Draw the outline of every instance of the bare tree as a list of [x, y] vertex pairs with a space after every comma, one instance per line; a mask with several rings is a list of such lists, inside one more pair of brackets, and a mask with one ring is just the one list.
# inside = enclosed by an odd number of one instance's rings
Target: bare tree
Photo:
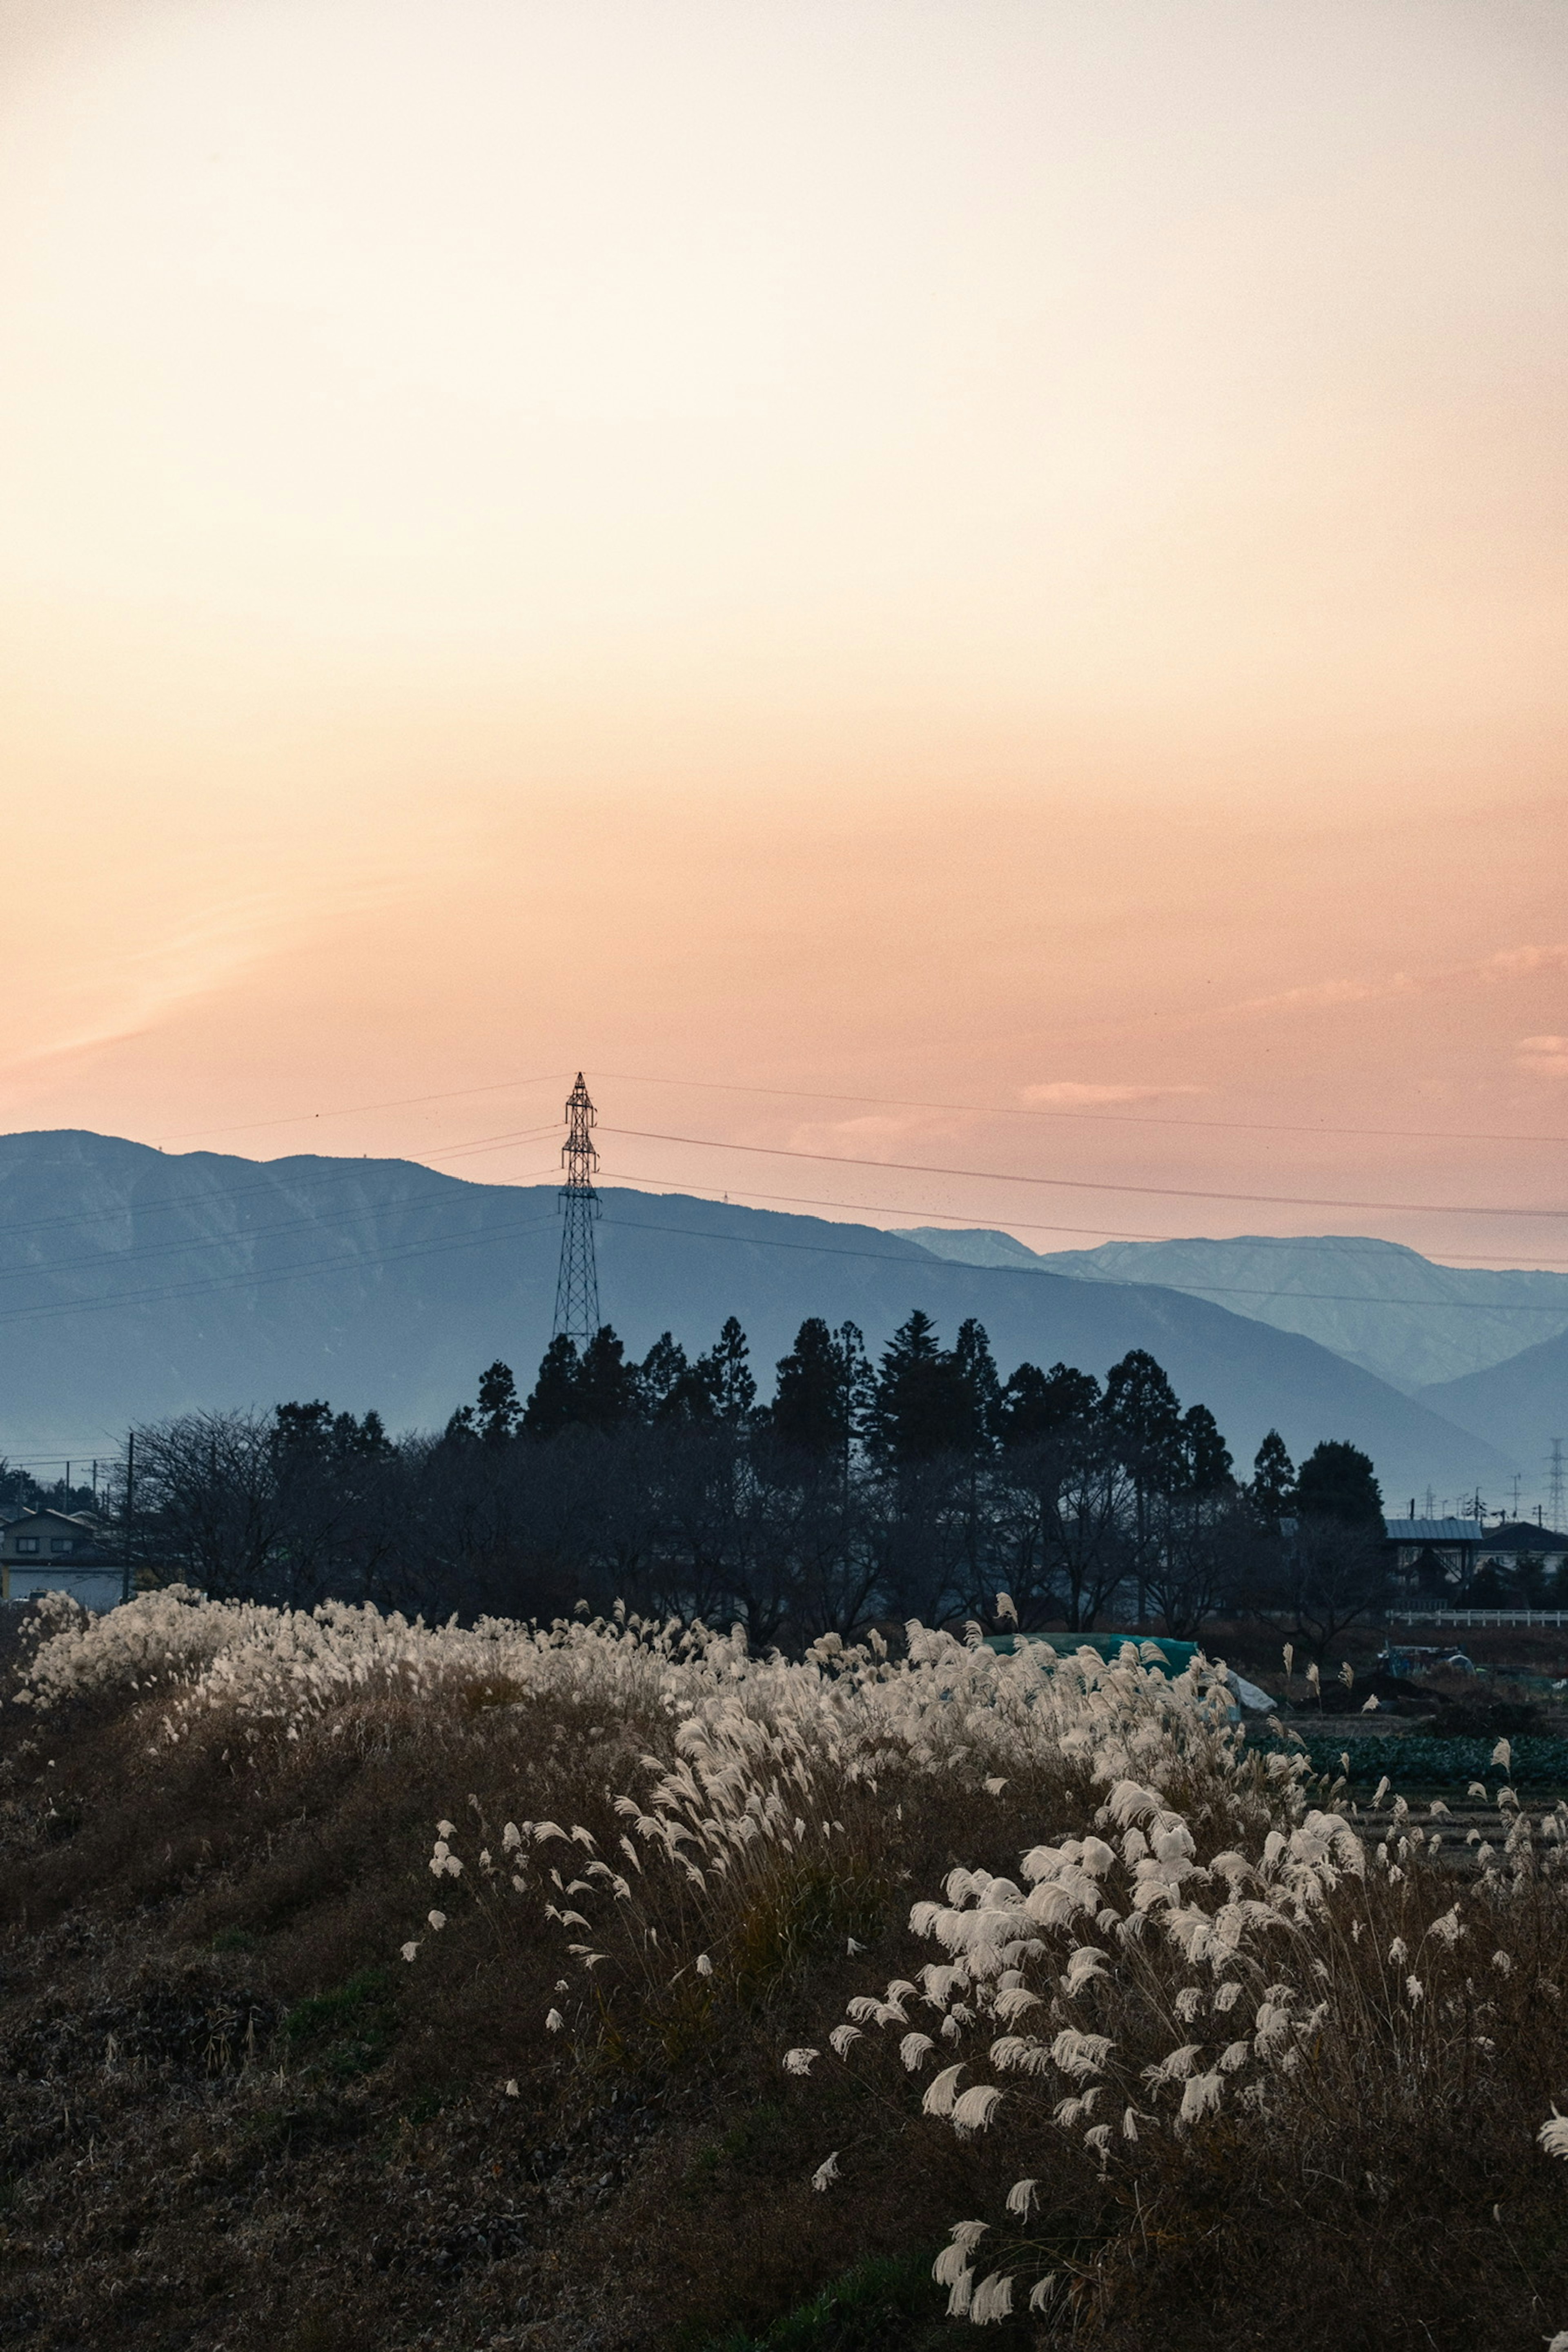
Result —
[[1378, 1532], [1324, 1515], [1313, 1515], [1287, 1525], [1279, 1550], [1274, 1601], [1290, 1627], [1321, 1664], [1330, 1645], [1352, 1626], [1368, 1620], [1387, 1605], [1390, 1585], [1386, 1549]]
[[279, 1598], [288, 1516], [279, 1480], [274, 1418], [252, 1412], [191, 1412], [136, 1430], [136, 1514], [142, 1547], [165, 1571], [220, 1597]]

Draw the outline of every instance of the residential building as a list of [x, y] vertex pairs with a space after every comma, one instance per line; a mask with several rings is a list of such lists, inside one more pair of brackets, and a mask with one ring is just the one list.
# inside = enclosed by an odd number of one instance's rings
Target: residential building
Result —
[[1416, 1518], [1384, 1518], [1384, 1529], [1395, 1576], [1410, 1589], [1436, 1593], [1467, 1589], [1486, 1542], [1482, 1527], [1471, 1517]]
[[100, 1612], [117, 1604], [122, 1597], [124, 1569], [98, 1522], [86, 1513], [69, 1514], [51, 1508], [21, 1510], [0, 1528], [0, 1599], [26, 1600], [48, 1591], [63, 1591], [90, 1609]]
[[1531, 1521], [1504, 1522], [1487, 1533], [1479, 1557], [1480, 1571], [1490, 1568], [1532, 1599], [1544, 1599], [1549, 1591], [1555, 1598], [1568, 1589], [1563, 1571], [1568, 1554], [1568, 1536]]

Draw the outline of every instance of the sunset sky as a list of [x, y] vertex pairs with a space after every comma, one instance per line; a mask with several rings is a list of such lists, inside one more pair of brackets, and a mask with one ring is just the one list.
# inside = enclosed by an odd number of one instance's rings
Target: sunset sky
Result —
[[0, 1126], [88, 1127], [189, 1150], [401, 1152], [475, 1178], [537, 1178], [577, 1067], [600, 1103], [606, 1176], [859, 1214], [1004, 1225], [1044, 1249], [1123, 1234], [1373, 1232], [1448, 1256], [1568, 1266], [1568, 12], [1555, 0], [0, 0], [0, 708], [6, 861]]

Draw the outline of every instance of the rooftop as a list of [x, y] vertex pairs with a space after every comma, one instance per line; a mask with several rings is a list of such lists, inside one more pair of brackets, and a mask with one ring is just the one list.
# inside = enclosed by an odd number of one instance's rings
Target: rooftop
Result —
[[1442, 1518], [1384, 1518], [1385, 1534], [1389, 1539], [1407, 1543], [1436, 1544], [1476, 1543], [1485, 1539], [1484, 1531], [1473, 1518], [1446, 1517]]

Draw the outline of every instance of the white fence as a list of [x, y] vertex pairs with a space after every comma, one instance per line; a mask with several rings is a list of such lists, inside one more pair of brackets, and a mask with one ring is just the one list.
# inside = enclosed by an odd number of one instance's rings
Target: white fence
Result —
[[1563, 1627], [1568, 1624], [1568, 1611], [1517, 1609], [1469, 1609], [1440, 1606], [1426, 1608], [1396, 1608], [1389, 1611], [1388, 1624], [1449, 1626], [1461, 1629], [1492, 1627]]

